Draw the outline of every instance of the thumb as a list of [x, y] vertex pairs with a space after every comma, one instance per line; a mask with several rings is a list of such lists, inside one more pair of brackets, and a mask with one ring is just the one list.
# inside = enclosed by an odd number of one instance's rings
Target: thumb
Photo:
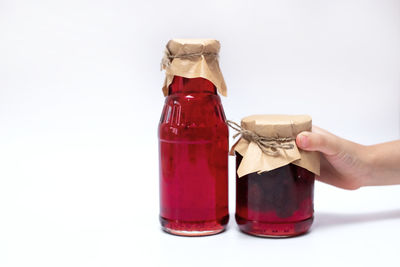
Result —
[[307, 132], [302, 132], [296, 136], [296, 143], [298, 147], [304, 150], [309, 151], [319, 151], [327, 155], [337, 155], [340, 151], [340, 138], [330, 134], [322, 132], [323, 133]]

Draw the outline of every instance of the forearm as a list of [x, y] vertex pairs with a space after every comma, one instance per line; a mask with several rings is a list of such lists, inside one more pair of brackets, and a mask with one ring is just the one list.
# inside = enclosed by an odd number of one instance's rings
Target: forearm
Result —
[[364, 186], [385, 185], [389, 185], [400, 184], [400, 140], [394, 141], [370, 146], [366, 147], [365, 154], [366, 161], [370, 168], [370, 174], [366, 177]]

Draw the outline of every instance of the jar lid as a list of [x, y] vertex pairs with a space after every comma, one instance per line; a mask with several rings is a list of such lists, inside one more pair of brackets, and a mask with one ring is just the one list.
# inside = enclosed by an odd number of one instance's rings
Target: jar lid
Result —
[[237, 143], [232, 147], [231, 152], [235, 151], [240, 154], [243, 158], [237, 172], [239, 177], [255, 172], [259, 173], [275, 169], [291, 163], [304, 168], [318, 175], [320, 171], [319, 152], [304, 151], [298, 148], [295, 141], [298, 134], [303, 131], [311, 131], [312, 125], [312, 120], [310, 116], [306, 115], [253, 115], [241, 119], [241, 128], [239, 130], [241, 137]]
[[218, 54], [220, 50], [220, 42], [214, 39], [172, 39], [167, 43], [161, 63], [161, 68], [166, 71], [166, 76], [162, 90], [165, 96], [168, 95], [168, 87], [172, 82], [174, 76], [179, 76], [187, 78], [198, 78], [200, 77], [208, 80], [214, 84], [220, 94], [226, 97], [227, 93], [226, 85], [220, 69], [219, 67]]
[[242, 128], [252, 131], [261, 136], [270, 137], [279, 137], [296, 138], [297, 134], [303, 131], [310, 131], [312, 126], [312, 118], [308, 115], [253, 115], [244, 118], [241, 120], [241, 124]]

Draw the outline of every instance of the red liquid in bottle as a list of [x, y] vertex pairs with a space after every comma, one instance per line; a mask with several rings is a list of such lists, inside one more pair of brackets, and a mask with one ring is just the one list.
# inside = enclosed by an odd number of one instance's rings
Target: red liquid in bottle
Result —
[[[272, 237], [287, 237], [299, 235], [308, 231], [312, 224], [313, 220], [313, 196], [315, 175], [309, 171], [293, 164], [289, 164], [277, 169], [259, 174], [255, 173], [251, 173], [240, 178], [236, 177], [236, 220], [241, 231], [254, 235]], [[236, 165], [238, 167], [242, 159], [241, 155], [236, 152]]]
[[215, 86], [208, 80], [201, 78], [195, 78], [191, 79], [175, 76], [169, 90], [169, 94], [166, 98], [159, 126], [160, 180], [160, 219], [163, 230], [173, 234], [191, 236], [197, 236], [214, 234], [224, 231], [229, 218], [228, 209], [228, 130], [220, 98], [217, 94]]

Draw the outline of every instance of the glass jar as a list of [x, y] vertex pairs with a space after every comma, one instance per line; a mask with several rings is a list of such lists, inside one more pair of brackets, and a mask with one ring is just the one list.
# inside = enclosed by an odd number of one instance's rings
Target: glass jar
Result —
[[[289, 164], [276, 169], [258, 174], [257, 172], [251, 173], [236, 179], [236, 212], [235, 217], [241, 231], [254, 235], [272, 237], [286, 237], [299, 235], [308, 231], [312, 224], [313, 220], [313, 202], [314, 180], [315, 176], [312, 172], [293, 164]], [[239, 166], [242, 160], [242, 156], [236, 152], [236, 165]]]
[[159, 126], [160, 185], [160, 219], [163, 230], [173, 234], [189, 236], [196, 236], [216, 234], [224, 230], [229, 219], [228, 204], [228, 130], [222, 105], [213, 83], [203, 78], [187, 78], [175, 76], [169, 88]]
[[241, 134], [241, 138], [234, 146], [232, 152], [235, 151], [236, 159], [236, 221], [241, 231], [252, 235], [268, 237], [289, 237], [299, 235], [308, 231], [313, 221], [313, 198], [315, 174], [319, 174], [319, 152], [308, 152], [298, 149], [295, 142], [295, 138], [301, 131], [311, 131], [311, 117], [304, 115], [254, 115], [242, 119], [241, 125], [229, 121], [230, 126]]

